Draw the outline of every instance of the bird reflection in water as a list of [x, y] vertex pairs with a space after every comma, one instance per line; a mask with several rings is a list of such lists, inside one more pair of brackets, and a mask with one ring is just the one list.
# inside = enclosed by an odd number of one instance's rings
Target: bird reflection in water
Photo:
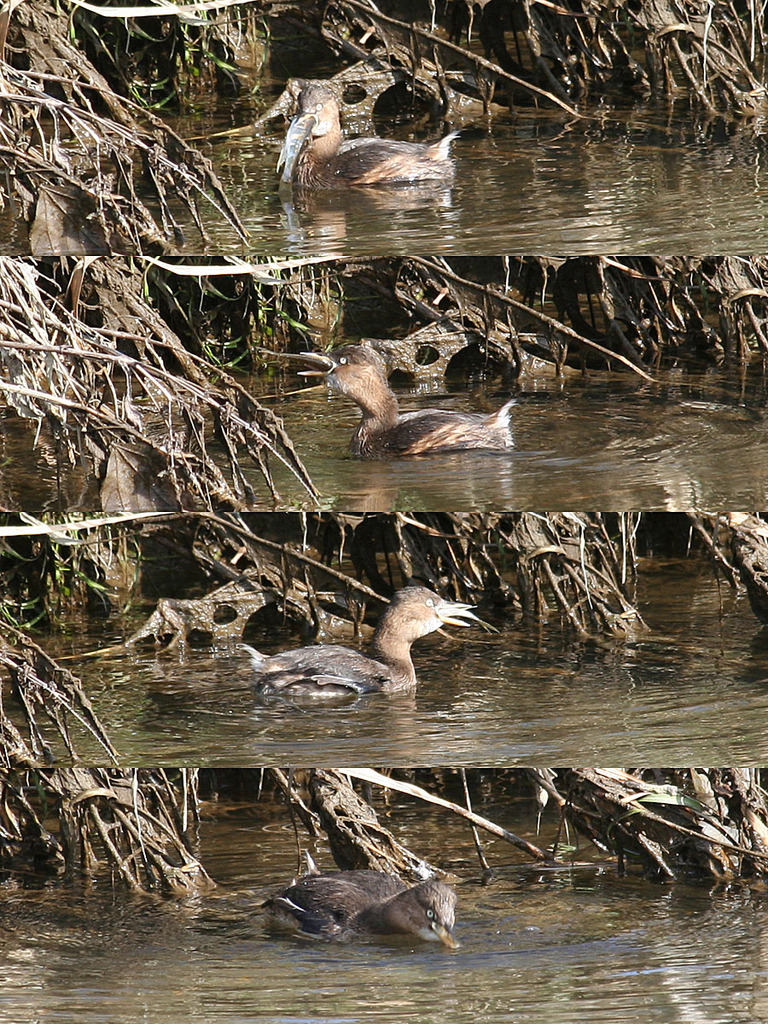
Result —
[[[280, 197], [290, 242], [303, 243], [311, 232], [312, 244], [346, 242], [348, 236], [357, 234], [356, 223], [364, 215], [366, 237], [377, 237], [384, 231], [395, 245], [399, 226], [408, 241], [414, 236], [414, 216], [418, 215], [418, 235], [429, 232], [428, 209], [450, 209], [452, 205], [451, 187], [454, 179], [454, 162], [450, 155], [450, 144], [458, 133], [452, 132], [436, 143], [426, 144], [371, 137], [344, 139], [341, 130], [339, 103], [328, 87], [321, 83], [297, 82], [301, 89], [297, 98], [298, 112], [289, 125], [278, 161], [278, 174], [282, 171]], [[365, 187], [365, 204], [359, 203], [360, 187]], [[325, 255], [336, 255], [336, 250], [328, 249]], [[374, 219], [381, 217], [380, 228]]]

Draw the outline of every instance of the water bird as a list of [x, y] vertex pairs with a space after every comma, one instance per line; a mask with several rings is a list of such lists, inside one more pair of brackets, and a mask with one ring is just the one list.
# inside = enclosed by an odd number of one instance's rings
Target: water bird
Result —
[[248, 645], [240, 645], [249, 653], [254, 671], [254, 686], [261, 695], [336, 697], [381, 691], [386, 692], [410, 691], [416, 687], [417, 679], [410, 651], [414, 641], [446, 625], [468, 626], [472, 620], [482, 623], [467, 604], [446, 600], [424, 587], [410, 586], [397, 592], [380, 618], [374, 633], [370, 656], [340, 645], [314, 645], [291, 650], [272, 656], [264, 655]]
[[425, 409], [401, 413], [396, 396], [388, 384], [384, 362], [372, 348], [359, 345], [348, 345], [327, 354], [301, 353], [301, 360], [316, 365], [315, 369], [300, 371], [304, 376], [324, 376], [329, 385], [355, 402], [361, 410], [362, 418], [351, 440], [350, 449], [353, 455], [369, 458], [416, 455], [472, 449], [507, 450], [514, 447], [509, 415], [515, 399], [511, 399], [492, 414], [479, 414], [440, 409]]
[[450, 145], [458, 133], [452, 132], [437, 142], [425, 144], [369, 137], [343, 140], [338, 101], [331, 91], [322, 84], [307, 82], [298, 95], [298, 112], [289, 125], [278, 161], [277, 172], [282, 171], [281, 180], [309, 188], [322, 188], [337, 185], [371, 186], [411, 184], [421, 182], [439, 182], [450, 185], [454, 174], [454, 165], [450, 155]]
[[322, 874], [313, 872], [303, 876], [263, 904], [263, 909], [271, 922], [311, 936], [342, 939], [349, 939], [369, 935], [407, 935], [430, 941], [440, 941], [450, 949], [459, 946], [453, 935], [455, 916], [456, 896], [453, 890], [443, 882], [431, 879], [409, 888], [396, 876], [373, 870], [351, 870]]

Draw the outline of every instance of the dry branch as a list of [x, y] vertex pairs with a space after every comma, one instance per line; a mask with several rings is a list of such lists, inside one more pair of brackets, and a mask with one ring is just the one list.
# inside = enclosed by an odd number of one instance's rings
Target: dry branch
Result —
[[[115, 880], [132, 890], [188, 894], [213, 885], [198, 860], [192, 854], [182, 833], [187, 823], [197, 818], [197, 770], [182, 769], [173, 784], [165, 771], [141, 769], [128, 772], [78, 767], [43, 771], [0, 768], [0, 802], [4, 815], [0, 827], [4, 831], [0, 864], [6, 869], [34, 859], [57, 873], [63, 872], [70, 878], [89, 876], [107, 868]], [[44, 828], [43, 819], [55, 811], [58, 822], [58, 835], [53, 835]]]
[[344, 769], [344, 775], [388, 789], [409, 795], [415, 798], [445, 809], [463, 818], [475, 826], [506, 841], [531, 857], [534, 861], [552, 863], [552, 857], [544, 851], [506, 829], [460, 805], [439, 797], [416, 785], [386, 776], [376, 770], [360, 768], [356, 769]]
[[577, 112], [572, 104], [591, 94], [630, 92], [673, 99], [682, 89], [705, 111], [739, 116], [759, 113], [764, 107], [763, 67], [765, 38], [764, 10], [751, 4], [746, 12], [736, 3], [711, 4], [704, 12], [696, 0], [643, 0], [630, 6], [592, 0], [576, 9], [557, 4], [517, 3], [495, 0], [481, 4], [454, 3], [441, 30], [429, 25], [390, 16], [369, 0], [335, 0], [324, 6], [318, 30], [309, 15], [302, 26], [309, 31], [317, 31], [343, 55], [394, 75], [405, 75], [416, 91], [435, 97], [454, 116], [471, 101], [489, 111], [493, 101], [515, 107], [537, 103], [559, 107], [572, 116]]
[[[116, 94], [69, 36], [69, 20], [46, 0], [16, 5], [9, 25], [9, 40], [15, 49], [25, 54], [30, 66], [21, 70], [0, 58], [0, 164], [6, 171], [5, 201], [16, 204], [29, 227], [30, 250], [38, 255], [163, 252], [182, 239], [178, 216], [184, 206], [191, 215], [204, 241], [207, 237], [198, 204], [209, 201], [243, 239], [246, 233], [213, 171], [212, 165], [155, 116]], [[161, 223], [159, 227], [139, 195], [148, 191], [158, 205]]]
[[340, 869], [370, 869], [405, 875], [420, 880], [438, 873], [436, 869], [416, 856], [396, 840], [392, 834], [381, 825], [372, 807], [359, 797], [343, 774], [337, 771], [313, 769], [309, 773], [308, 783], [314, 809], [318, 812], [320, 824], [328, 837], [334, 859]]
[[638, 858], [648, 874], [668, 879], [687, 874], [718, 879], [768, 875], [768, 808], [757, 769], [722, 768], [662, 770], [665, 781], [657, 782], [651, 769], [635, 773], [604, 769], [570, 769], [558, 774], [558, 788], [565, 797], [564, 816], [602, 849], [610, 849], [618, 854], [622, 868], [626, 857]]
[[[140, 298], [141, 276], [124, 261], [90, 263], [84, 281], [82, 268], [76, 268], [78, 300], [72, 310], [70, 294], [56, 295], [57, 284], [46, 278], [43, 264], [6, 258], [0, 262], [0, 338], [0, 393], [20, 416], [47, 424], [74, 466], [87, 458], [101, 490], [103, 511], [139, 511], [187, 508], [241, 507], [254, 496], [240, 464], [249, 458], [276, 497], [269, 457], [283, 464], [314, 495], [313, 485], [280, 421], [254, 399], [240, 383], [187, 351], [154, 310]], [[215, 434], [224, 449], [224, 467], [208, 445]]]
[[117, 761], [117, 754], [78, 679], [47, 656], [41, 648], [13, 627], [4, 624], [3, 629], [10, 640], [0, 637], [0, 664], [10, 680], [10, 695], [21, 709], [28, 737], [25, 741], [7, 714], [3, 698], [3, 681], [0, 675], [0, 764], [9, 770], [18, 766], [41, 766], [54, 760], [52, 745], [38, 720], [40, 714], [50, 722], [72, 760], [78, 757], [77, 748], [71, 732], [74, 723], [93, 738], [110, 761]]
[[[199, 600], [165, 599], [129, 643], [150, 639], [170, 644], [185, 640], [192, 631], [220, 639], [240, 639], [250, 615], [273, 602], [288, 619], [321, 637], [327, 612], [348, 619], [356, 629], [365, 617], [368, 603], [386, 601], [397, 589], [416, 581], [462, 600], [499, 606], [543, 621], [555, 610], [565, 625], [580, 635], [607, 632], [620, 636], [644, 627], [630, 596], [636, 555], [634, 545], [636, 515], [617, 516], [619, 529], [601, 513], [539, 516], [531, 513], [483, 514], [454, 513], [372, 514], [358, 520], [327, 512], [306, 517], [300, 539], [289, 536], [296, 521], [282, 521], [287, 537], [282, 541], [259, 535], [234, 516], [186, 513], [186, 521], [197, 526], [196, 542], [190, 553], [210, 576], [228, 581]], [[343, 556], [348, 560], [339, 568], [327, 563]], [[214, 561], [207, 552], [213, 547], [220, 553]]]

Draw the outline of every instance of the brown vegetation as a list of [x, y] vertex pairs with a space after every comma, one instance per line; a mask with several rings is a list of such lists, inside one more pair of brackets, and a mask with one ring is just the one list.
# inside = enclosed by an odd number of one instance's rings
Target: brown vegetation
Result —
[[[562, 825], [571, 824], [603, 850], [611, 851], [620, 872], [639, 870], [659, 880], [702, 879], [713, 881], [763, 879], [768, 871], [768, 808], [757, 769], [639, 769], [632, 773], [605, 769], [476, 769], [468, 773], [447, 768], [379, 772], [368, 769], [349, 771], [264, 769], [259, 772], [184, 770], [170, 772], [144, 769], [132, 771], [79, 769], [0, 771], [0, 827], [3, 831], [0, 868], [4, 873], [59, 874], [71, 880], [98, 876], [108, 870], [116, 886], [180, 894], [211, 886], [202, 864], [190, 853], [190, 827], [198, 820], [199, 790], [225, 792], [235, 786], [240, 800], [282, 797], [294, 819], [298, 846], [324, 832], [339, 868], [372, 868], [415, 878], [442, 871], [402, 845], [374, 811], [388, 791], [422, 801], [442, 813], [468, 819], [475, 831], [481, 874], [487, 883], [493, 876], [493, 862], [486, 859], [479, 833], [491, 833], [520, 851], [522, 861], [565, 866], [576, 852], [561, 851], [558, 841], [545, 851], [468, 808], [473, 788], [498, 805], [510, 798], [535, 793], [540, 807], [548, 799]], [[356, 778], [365, 782], [368, 798], [355, 789]]]
[[[0, 24], [0, 159], [6, 175], [1, 198], [15, 209], [18, 234], [27, 238], [19, 251], [39, 254], [158, 253], [185, 244], [183, 222], [190, 220], [204, 245], [207, 239], [205, 207], [210, 203], [235, 234], [245, 239], [245, 230], [203, 153], [180, 138], [158, 115], [165, 109], [177, 110], [209, 88], [229, 96], [243, 88], [236, 45], [246, 39], [267, 61], [270, 34], [320, 41], [341, 65], [331, 84], [341, 100], [351, 84], [368, 104], [416, 105], [455, 121], [493, 117], [497, 110], [543, 105], [568, 117], [590, 116], [584, 101], [633, 95], [673, 101], [680, 97], [704, 116], [747, 117], [765, 112], [764, 12], [753, 4], [717, 4], [640, 2], [622, 6], [600, 0], [573, 6], [494, 0], [478, 5], [458, 0], [443, 5], [353, 0], [299, 4], [254, 0], [186, 19], [166, 13], [132, 20], [110, 17], [109, 9], [85, 3], [69, 11], [66, 5], [25, 0], [6, 5]], [[288, 111], [290, 88], [260, 123]]]

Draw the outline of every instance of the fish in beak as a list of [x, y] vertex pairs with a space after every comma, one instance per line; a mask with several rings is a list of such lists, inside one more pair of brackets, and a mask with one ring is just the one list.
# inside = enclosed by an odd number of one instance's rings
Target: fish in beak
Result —
[[303, 148], [318, 122], [314, 112], [304, 112], [294, 118], [288, 128], [278, 160], [277, 167], [278, 175], [282, 169], [281, 181], [287, 183], [292, 181], [296, 163]]

